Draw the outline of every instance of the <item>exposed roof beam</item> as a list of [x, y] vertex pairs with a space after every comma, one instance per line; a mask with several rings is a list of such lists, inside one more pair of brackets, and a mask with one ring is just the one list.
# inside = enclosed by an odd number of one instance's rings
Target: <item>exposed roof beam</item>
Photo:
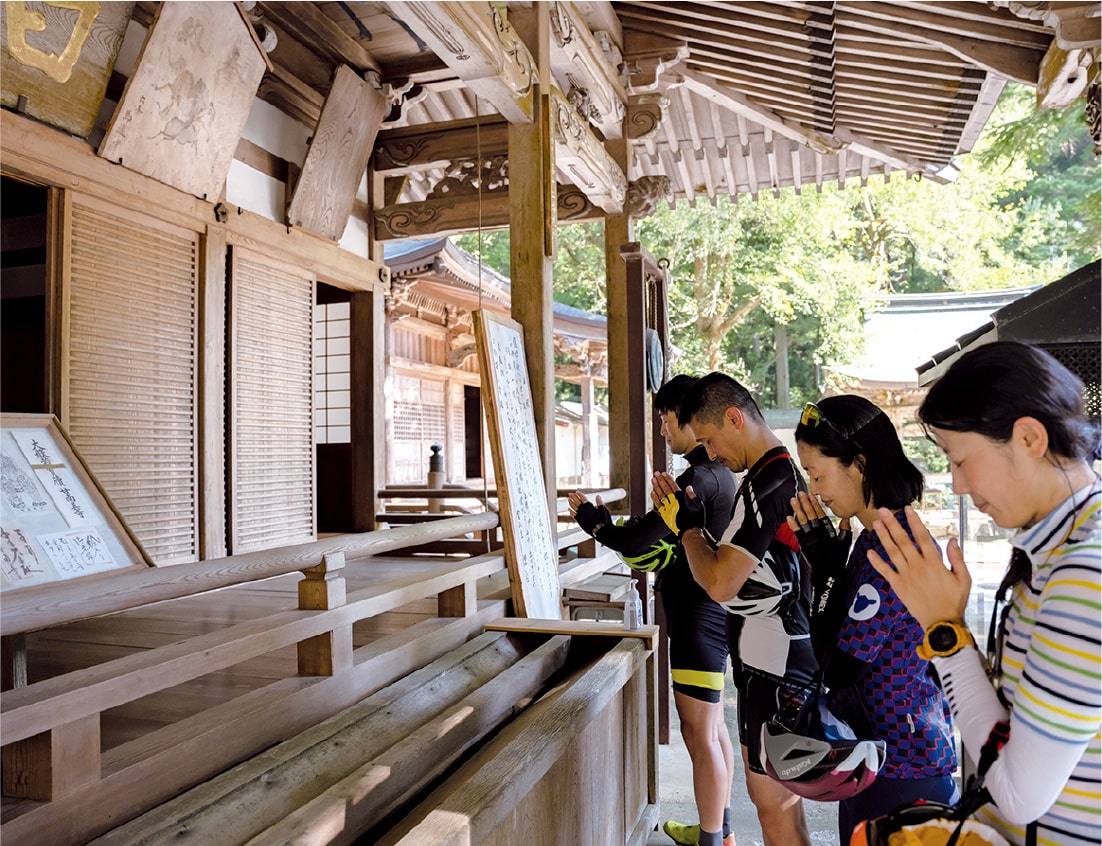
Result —
[[951, 53], [992, 72], [1025, 84], [1035, 85], [1039, 74], [1039, 66], [1046, 47], [1038, 48], [1001, 44], [973, 36], [957, 34], [909, 22], [913, 20], [936, 24], [926, 16], [903, 16], [903, 20], [885, 19], [876, 11], [880, 5], [867, 6], [860, 3], [840, 2], [837, 9], [860, 17], [859, 25], [864, 29], [885, 34], [917, 39], [941, 47]]
[[799, 144], [793, 144], [790, 153], [793, 185], [798, 196], [802, 191], [802, 172], [801, 153], [802, 149]]
[[371, 55], [313, 3], [260, 2], [259, 6], [264, 18], [275, 22], [295, 39], [327, 55], [336, 64], [346, 64], [359, 71], [372, 70], [382, 75], [381, 68]]
[[881, 16], [922, 25], [927, 25], [967, 37], [981, 38], [999, 42], [1045, 49], [1051, 38], [1051, 34], [1043, 25], [1035, 25], [1015, 17], [1012, 13], [992, 9], [988, 3], [966, 2], [924, 2], [920, 0], [908, 0], [904, 3], [882, 0], [872, 4], [864, 0], [853, 0], [854, 4], [867, 6], [874, 5]]
[[805, 145], [826, 152], [834, 152], [837, 147], [831, 138], [820, 135], [783, 119], [773, 112], [749, 101], [742, 93], [732, 88], [720, 85], [714, 80], [691, 71], [684, 71], [667, 74], [674, 84], [682, 83], [700, 96], [722, 107], [746, 117], [786, 137], [792, 138]]
[[811, 92], [815, 116], [813, 125], [816, 131], [830, 134], [834, 132], [836, 115], [835, 92], [836, 69], [835, 52], [834, 3], [829, 0], [814, 5], [822, 10], [809, 18], [818, 22], [818, 27], [808, 27], [807, 34], [813, 44], [818, 44], [819, 50], [812, 53], [810, 66], [822, 74], [828, 83], [827, 92], [816, 90]]
[[590, 201], [611, 215], [623, 210], [627, 189], [627, 181], [623, 172], [575, 109], [557, 89], [552, 88], [550, 99], [550, 127], [556, 147], [555, 163], [560, 172], [569, 177], [568, 181], [582, 190]]
[[508, 22], [502, 9], [491, 3], [429, 3], [406, 0], [392, 0], [386, 5], [478, 95], [491, 104], [512, 123], [531, 123], [533, 114], [533, 93], [537, 75], [534, 58]]
[[551, 3], [550, 16], [552, 33], [551, 46], [551, 61], [552, 71], [556, 78], [566, 83], [562, 86], [570, 97], [570, 84], [584, 92], [586, 100], [585, 116], [601, 131], [605, 138], [621, 138], [627, 93], [616, 69], [611, 64], [574, 4], [558, 0]]
[[667, 8], [659, 11], [643, 13], [623, 12], [624, 18], [633, 17], [648, 26], [658, 24], [672, 37], [691, 43], [693, 56], [704, 49], [726, 47], [737, 53], [756, 55], [766, 60], [785, 62], [804, 67], [806, 63], [806, 46], [803, 40], [798, 42], [791, 39], [770, 38], [767, 33], [724, 27], [720, 36], [714, 27], [695, 18], [672, 13]]

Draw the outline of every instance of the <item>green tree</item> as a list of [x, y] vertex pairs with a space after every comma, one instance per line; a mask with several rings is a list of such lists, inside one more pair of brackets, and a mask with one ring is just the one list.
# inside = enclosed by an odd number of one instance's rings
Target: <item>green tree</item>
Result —
[[788, 357], [794, 402], [819, 394], [819, 366], [837, 357], [860, 353], [863, 316], [886, 283], [884, 264], [855, 259], [857, 227], [841, 194], [828, 190], [813, 198], [786, 190], [777, 197], [762, 195], [756, 203], [718, 200], [714, 207], [665, 206], [637, 226], [640, 238], [655, 255], [670, 258], [671, 282], [669, 293], [672, 338], [680, 356], [673, 367], [679, 372], [727, 371], [756, 389], [768, 403], [776, 403], [776, 326], [788, 326]]

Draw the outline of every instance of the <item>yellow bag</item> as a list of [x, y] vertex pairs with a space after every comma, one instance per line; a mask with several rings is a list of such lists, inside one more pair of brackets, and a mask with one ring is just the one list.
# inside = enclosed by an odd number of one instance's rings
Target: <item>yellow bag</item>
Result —
[[[920, 801], [901, 807], [884, 817], [860, 823], [854, 829], [849, 846], [1009, 846], [1008, 842], [996, 831], [987, 825], [971, 820], [961, 821], [961, 814], [959, 809], [941, 803]], [[959, 826], [959, 835], [953, 837]]]
[[[938, 818], [914, 825], [909, 825], [889, 835], [886, 846], [945, 846], [959, 823], [942, 818]], [[1007, 841], [991, 827], [974, 821], [966, 821], [963, 826], [956, 846], [1007, 846]]]

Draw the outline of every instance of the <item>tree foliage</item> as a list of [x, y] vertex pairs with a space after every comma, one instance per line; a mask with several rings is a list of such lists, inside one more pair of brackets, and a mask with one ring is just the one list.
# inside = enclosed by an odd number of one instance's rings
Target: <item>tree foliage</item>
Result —
[[[1051, 112], [1037, 112], [1032, 105], [1033, 89], [1010, 85], [972, 153], [955, 160], [956, 179], [948, 185], [899, 173], [868, 178], [867, 183], [764, 193], [757, 198], [665, 206], [637, 224], [637, 236], [656, 257], [670, 260], [669, 314], [676, 372], [726, 371], [757, 391], [768, 406], [786, 404], [777, 394], [777, 326], [785, 327], [790, 383], [788, 402], [795, 406], [822, 393], [822, 365], [851, 363], [862, 354], [864, 320], [892, 293], [1019, 288], [1047, 283], [1099, 256], [1099, 166], [1084, 126], [1081, 105]], [[560, 226], [553, 278], [556, 300], [596, 313], [605, 313], [604, 243], [601, 224]], [[463, 236], [458, 243], [504, 274], [508, 275], [508, 232]]]

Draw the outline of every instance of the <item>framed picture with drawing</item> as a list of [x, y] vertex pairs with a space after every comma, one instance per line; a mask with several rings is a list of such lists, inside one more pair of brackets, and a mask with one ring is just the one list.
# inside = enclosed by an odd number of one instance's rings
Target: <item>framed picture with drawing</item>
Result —
[[0, 588], [5, 592], [120, 569], [152, 566], [152, 562], [128, 529], [52, 414], [3, 414], [0, 419]]

